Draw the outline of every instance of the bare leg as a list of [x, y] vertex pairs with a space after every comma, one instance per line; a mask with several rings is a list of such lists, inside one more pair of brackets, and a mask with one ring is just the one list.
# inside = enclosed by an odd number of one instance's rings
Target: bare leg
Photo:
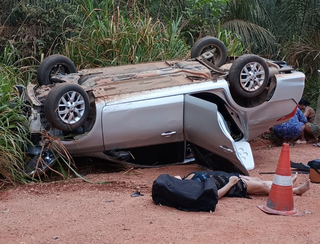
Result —
[[[263, 194], [268, 195], [270, 192], [271, 187], [273, 183], [273, 181], [264, 181], [258, 178], [246, 176], [241, 176], [241, 179], [246, 183], [247, 187], [247, 191], [249, 195], [252, 194]], [[306, 191], [308, 190], [309, 183], [306, 185], [305, 186], [306, 183], [298, 187], [294, 188], [294, 194], [301, 195]], [[292, 178], [293, 183], [295, 182], [297, 178], [297, 174], [295, 174]]]
[[273, 181], [263, 181], [258, 178], [256, 178], [245, 176], [241, 176], [242, 181], [243, 180], [247, 187], [247, 191], [249, 195], [256, 194], [269, 194]]
[[[241, 175], [240, 174], [240, 178], [243, 180], [247, 187], [247, 193], [250, 195], [257, 194], [261, 194], [268, 195], [270, 192], [271, 186], [272, 188], [273, 181], [264, 181], [258, 178]], [[310, 187], [310, 180], [308, 180], [308, 181], [298, 187], [293, 188], [293, 194], [300, 195], [301, 195], [307, 191]], [[228, 186], [226, 192], [222, 191], [221, 192], [221, 196], [219, 195], [221, 198], [236, 182], [230, 182], [231, 178], [230, 176], [229, 183], [231, 183], [231, 187], [228, 183]], [[295, 173], [296, 174], [292, 177], [292, 181], [294, 184], [297, 178], [297, 173]], [[191, 179], [194, 175], [195, 174], [191, 174], [185, 179]], [[181, 177], [179, 176], [175, 176], [176, 178], [181, 179]], [[238, 177], [233, 177], [236, 178]]]
[[304, 134], [305, 130], [305, 126], [304, 124], [302, 128], [302, 132], [300, 136], [300, 137], [302, 141], [306, 141], [305, 136], [305, 132]]
[[[287, 142], [290, 146], [294, 146], [295, 145], [295, 141], [300, 137], [295, 137], [297, 138], [294, 138], [290, 140]], [[304, 140], [305, 140], [305, 139], [304, 138]]]
[[308, 179], [305, 183], [297, 187], [293, 188], [293, 194], [300, 195], [300, 196], [310, 189], [310, 179]]
[[295, 183], [298, 175], [298, 172], [296, 172], [292, 178], [293, 185]]

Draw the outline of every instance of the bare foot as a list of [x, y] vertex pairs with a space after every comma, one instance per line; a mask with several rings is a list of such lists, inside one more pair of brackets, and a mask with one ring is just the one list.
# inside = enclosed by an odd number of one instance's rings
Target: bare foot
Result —
[[305, 183], [293, 189], [293, 193], [297, 195], [301, 195], [300, 196], [310, 189], [310, 179], [308, 179]]

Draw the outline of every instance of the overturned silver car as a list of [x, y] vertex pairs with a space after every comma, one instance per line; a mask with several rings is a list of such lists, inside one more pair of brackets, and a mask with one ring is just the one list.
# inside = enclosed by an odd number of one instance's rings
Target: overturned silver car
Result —
[[[272, 61], [250, 54], [234, 58], [227, 57], [227, 52], [223, 43], [214, 37], [205, 37], [196, 43], [191, 52], [191, 58], [187, 60], [163, 61], [138, 64], [81, 70], [77, 71], [72, 61], [66, 57], [59, 55], [48, 56], [41, 64], [38, 71], [38, 85], [30, 84], [24, 92], [24, 98], [30, 105], [30, 128], [35, 146], [29, 149], [29, 153], [36, 159], [41, 151], [37, 150], [44, 142], [41, 132], [45, 131], [59, 138], [73, 157], [95, 157], [118, 162], [124, 162], [141, 167], [147, 167], [186, 162], [194, 159], [199, 164], [214, 170], [220, 170], [248, 175], [250, 170], [254, 168], [254, 161], [249, 142], [276, 124], [282, 123], [292, 117], [303, 92], [305, 76], [282, 61]], [[45, 152], [46, 163], [51, 165], [55, 160], [52, 153]], [[29, 162], [28, 174], [34, 173], [34, 164]], [[44, 172], [46, 166], [36, 169]]]

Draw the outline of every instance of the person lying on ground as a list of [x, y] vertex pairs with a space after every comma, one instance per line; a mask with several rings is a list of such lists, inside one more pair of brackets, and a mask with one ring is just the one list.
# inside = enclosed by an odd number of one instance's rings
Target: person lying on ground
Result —
[[[305, 124], [303, 135], [310, 135], [314, 137], [314, 140], [311, 141], [316, 143], [312, 144], [317, 147], [320, 147], [320, 143], [318, 142], [317, 144], [318, 139], [320, 135], [320, 125], [318, 125], [314, 123], [315, 115], [316, 114], [313, 108], [309, 106], [310, 104], [308, 101], [303, 98], [301, 98], [298, 105], [300, 109], [300, 110], [304, 111], [304, 114], [308, 120], [308, 123]], [[306, 140], [302, 140], [304, 139], [302, 138], [295, 142], [298, 143], [306, 143]]]
[[[183, 180], [197, 180], [201, 181], [209, 177], [213, 178], [218, 190], [218, 199], [225, 196], [232, 197], [243, 197], [250, 198], [250, 195], [269, 195], [273, 182], [271, 181], [265, 181], [255, 177], [246, 176], [235, 173], [229, 173], [221, 171], [196, 171], [198, 172], [193, 172], [182, 178], [179, 176], [174, 176], [177, 178]], [[310, 189], [310, 181], [309, 179], [304, 183], [297, 187], [293, 187], [293, 194], [300, 196]], [[297, 173], [292, 178], [293, 185], [295, 183], [297, 178]]]

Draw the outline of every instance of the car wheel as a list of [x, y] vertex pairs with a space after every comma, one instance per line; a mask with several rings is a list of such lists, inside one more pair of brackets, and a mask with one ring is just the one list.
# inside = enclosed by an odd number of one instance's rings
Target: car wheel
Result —
[[37, 77], [39, 85], [45, 85], [57, 83], [57, 81], [51, 77], [61, 74], [65, 74], [76, 73], [77, 71], [75, 65], [70, 59], [65, 56], [61, 55], [51, 55], [43, 60], [43, 61], [40, 65], [37, 72]]
[[252, 98], [257, 96], [263, 92], [268, 83], [269, 77], [269, 69], [264, 59], [256, 55], [248, 54], [249, 55], [244, 55], [235, 60], [233, 64], [230, 69], [229, 76], [230, 89], [233, 93], [241, 96], [247, 98]]
[[65, 83], [63, 84], [58, 84], [50, 90], [44, 103], [44, 111], [48, 122], [54, 127], [63, 131], [73, 131], [80, 127], [86, 120], [89, 114], [89, 99], [87, 94], [82, 87], [76, 84], [69, 84]]
[[191, 58], [195, 58], [201, 56], [201, 54], [204, 58], [218, 67], [222, 66], [226, 62], [227, 58], [227, 50], [223, 42], [216, 38], [214, 37], [208, 36], [198, 40], [194, 45], [191, 51]]

